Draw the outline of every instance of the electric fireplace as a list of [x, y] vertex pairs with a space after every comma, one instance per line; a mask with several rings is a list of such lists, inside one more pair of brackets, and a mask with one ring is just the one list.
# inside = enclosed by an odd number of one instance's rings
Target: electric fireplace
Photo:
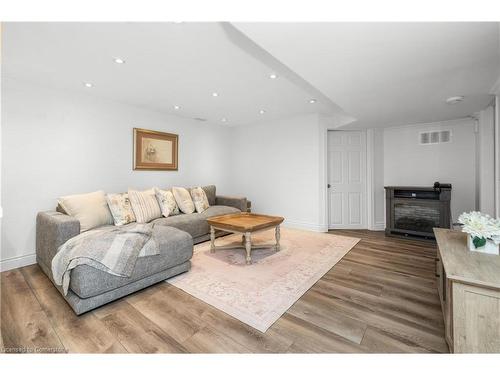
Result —
[[407, 187], [391, 186], [385, 187], [386, 193], [386, 235], [397, 236], [412, 237], [426, 239], [434, 239], [433, 227], [447, 228], [451, 228], [450, 202], [451, 196], [451, 185], [435, 183], [434, 187]]

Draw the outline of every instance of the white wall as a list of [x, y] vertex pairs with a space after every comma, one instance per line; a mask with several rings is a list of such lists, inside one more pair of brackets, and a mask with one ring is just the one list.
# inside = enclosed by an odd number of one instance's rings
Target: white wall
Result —
[[495, 142], [494, 119], [494, 107], [490, 106], [479, 112], [479, 119], [478, 148], [477, 152], [479, 165], [478, 181], [479, 195], [479, 210], [494, 217], [495, 213]]
[[[2, 246], [2, 223], [3, 218], [2, 195], [2, 172], [0, 167], [0, 262], [1, 262]], [[0, 89], [0, 166], [1, 168], [2, 162], [2, 122], [2, 94]], [[2, 54], [2, 23], [0, 23], [0, 66], [1, 69]], [[2, 83], [3, 78], [1, 74], [0, 75], [0, 88], [2, 87]], [[2, 70], [0, 69], [0, 74]], [[1, 272], [1, 267], [0, 270]]]
[[320, 172], [319, 133], [318, 115], [308, 115], [232, 129], [231, 138], [232, 145], [231, 190], [245, 193], [252, 202], [253, 211], [261, 213], [281, 215], [286, 218], [286, 225], [316, 230], [321, 230], [319, 221], [320, 216], [319, 203], [320, 196], [319, 177]]
[[495, 134], [495, 163], [496, 167], [495, 171], [496, 177], [496, 183], [495, 188], [496, 186], [495, 203], [495, 216], [500, 218], [500, 88], [499, 93], [495, 98], [495, 126], [494, 130]]
[[380, 128], [376, 128], [372, 129], [373, 133], [373, 152], [371, 157], [372, 163], [372, 185], [373, 193], [372, 226], [370, 229], [379, 230], [385, 230], [385, 200], [384, 177], [384, 130]]
[[[476, 193], [475, 180], [475, 142], [474, 121], [469, 119], [451, 121], [384, 129], [384, 185], [415, 186], [432, 186], [435, 181], [452, 184], [452, 199], [451, 203], [453, 220], [455, 221], [461, 212], [474, 210]], [[419, 132], [432, 130], [452, 130], [452, 142], [433, 145], [419, 145]]]
[[[53, 209], [59, 196], [93, 191], [100, 189], [110, 192], [124, 192], [129, 187], [143, 189], [153, 186], [166, 187], [174, 185], [195, 185], [216, 184], [219, 193], [233, 193], [228, 186], [228, 129], [195, 121], [167, 115], [111, 101], [96, 98], [88, 95], [52, 90], [4, 78], [2, 89], [2, 136], [1, 140], [2, 174], [1, 190], [4, 213], [2, 228], [1, 260], [3, 268], [27, 264], [34, 261], [35, 245], [35, 218], [38, 211]], [[179, 171], [132, 171], [133, 127], [151, 129], [179, 134]], [[242, 187], [241, 192], [252, 191]]]

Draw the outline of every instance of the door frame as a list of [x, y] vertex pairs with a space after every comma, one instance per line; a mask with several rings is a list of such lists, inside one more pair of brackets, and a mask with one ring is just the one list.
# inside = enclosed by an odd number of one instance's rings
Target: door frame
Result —
[[365, 229], [372, 230], [380, 230], [379, 224], [375, 223], [373, 210], [374, 196], [373, 164], [374, 160], [374, 133], [373, 129], [339, 129], [322, 122], [319, 131], [319, 224], [319, 230], [323, 232], [328, 232], [329, 228], [329, 201], [327, 183], [328, 185], [328, 131], [348, 131], [350, 130], [364, 132], [366, 141], [366, 205], [363, 213], [364, 217]]

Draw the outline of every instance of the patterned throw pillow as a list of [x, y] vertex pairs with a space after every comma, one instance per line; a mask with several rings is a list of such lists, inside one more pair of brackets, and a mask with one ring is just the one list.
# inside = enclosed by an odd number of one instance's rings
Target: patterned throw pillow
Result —
[[128, 190], [128, 194], [133, 211], [136, 218], [137, 223], [145, 223], [149, 222], [154, 219], [158, 218], [162, 216], [161, 212], [160, 207], [156, 198], [154, 188], [144, 191]]
[[190, 194], [188, 190], [182, 187], [172, 187], [172, 192], [179, 208], [182, 212], [186, 214], [190, 214], [194, 212], [195, 211], [195, 207]]
[[114, 221], [115, 225], [119, 226], [131, 223], [136, 221], [136, 219], [127, 193], [120, 193], [116, 194], [107, 194], [106, 199]]
[[200, 213], [204, 211], [210, 207], [209, 204], [207, 196], [204, 190], [200, 187], [196, 187], [196, 188], [191, 189], [191, 196], [197, 212]]
[[162, 190], [155, 188], [155, 194], [157, 199], [160, 206], [161, 211], [164, 217], [166, 217], [180, 214], [179, 208], [176, 202], [172, 192], [168, 190]]

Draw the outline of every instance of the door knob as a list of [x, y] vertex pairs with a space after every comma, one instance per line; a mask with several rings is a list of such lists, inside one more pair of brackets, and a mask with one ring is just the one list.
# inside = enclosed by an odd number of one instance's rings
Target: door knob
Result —
[[331, 185], [329, 184], [327, 184], [327, 188], [331, 188]]

